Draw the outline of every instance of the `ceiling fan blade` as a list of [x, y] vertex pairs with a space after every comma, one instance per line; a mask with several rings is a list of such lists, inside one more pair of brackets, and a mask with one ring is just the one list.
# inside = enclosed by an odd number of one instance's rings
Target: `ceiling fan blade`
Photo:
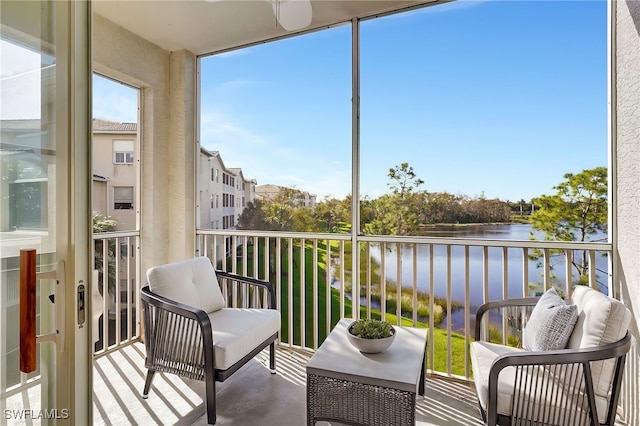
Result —
[[312, 8], [310, 0], [266, 0], [271, 3], [275, 15], [278, 22], [285, 30], [290, 31], [298, 30], [306, 27], [310, 25], [312, 20]]

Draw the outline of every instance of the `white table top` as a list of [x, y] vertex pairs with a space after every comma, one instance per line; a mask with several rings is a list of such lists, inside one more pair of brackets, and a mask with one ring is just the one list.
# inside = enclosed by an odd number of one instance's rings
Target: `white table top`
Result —
[[307, 374], [311, 374], [401, 390], [416, 392], [418, 382], [424, 365], [423, 361], [425, 354], [427, 338], [427, 329], [393, 326], [396, 330], [396, 336], [391, 346], [386, 350], [377, 354], [363, 354], [351, 345], [346, 335], [346, 329], [353, 319], [341, 319], [307, 364]]

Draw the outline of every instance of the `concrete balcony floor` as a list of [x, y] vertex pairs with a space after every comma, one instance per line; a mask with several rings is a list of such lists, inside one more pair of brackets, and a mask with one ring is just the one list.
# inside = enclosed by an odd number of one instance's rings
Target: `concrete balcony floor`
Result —
[[[154, 379], [152, 389], [147, 400], [141, 398], [146, 372], [144, 365], [145, 350], [143, 343], [136, 343], [97, 358], [94, 362], [94, 425], [154, 424], [171, 425], [207, 425], [203, 399], [204, 383], [195, 381], [185, 381], [173, 375], [158, 373]], [[217, 384], [217, 425], [259, 425], [263, 426], [306, 425], [305, 366], [311, 355], [278, 348], [276, 357], [277, 374], [271, 375], [268, 369], [268, 354], [265, 350], [225, 382]], [[474, 390], [471, 383], [442, 378], [437, 376], [428, 376], [426, 382], [426, 396], [417, 398], [416, 417], [418, 425], [456, 426], [463, 425], [482, 425]]]

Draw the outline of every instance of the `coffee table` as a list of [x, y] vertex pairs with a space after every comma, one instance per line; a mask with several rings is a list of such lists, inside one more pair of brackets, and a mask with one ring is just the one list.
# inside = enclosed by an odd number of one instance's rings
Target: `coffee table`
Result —
[[318, 421], [332, 421], [364, 426], [415, 425], [415, 414], [416, 394], [424, 395], [425, 363], [427, 339], [427, 329], [394, 326], [396, 330], [396, 336], [392, 345], [382, 353], [374, 354], [362, 354], [349, 343], [346, 329], [353, 319], [341, 319], [306, 365], [307, 381], [307, 425], [312, 426]]

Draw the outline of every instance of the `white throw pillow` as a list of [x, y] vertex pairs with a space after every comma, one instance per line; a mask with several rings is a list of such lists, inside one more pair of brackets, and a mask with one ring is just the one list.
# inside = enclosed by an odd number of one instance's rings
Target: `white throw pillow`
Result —
[[153, 267], [148, 269], [147, 274], [148, 281], [152, 292], [177, 302], [201, 309], [208, 313], [214, 312], [226, 306], [211, 261], [206, 257], [202, 256], [177, 262]]
[[574, 305], [567, 305], [562, 298], [557, 295], [555, 289], [551, 288], [543, 294], [535, 306], [527, 323], [523, 331], [523, 348], [532, 351], [539, 351], [565, 349], [578, 317], [577, 307]]

